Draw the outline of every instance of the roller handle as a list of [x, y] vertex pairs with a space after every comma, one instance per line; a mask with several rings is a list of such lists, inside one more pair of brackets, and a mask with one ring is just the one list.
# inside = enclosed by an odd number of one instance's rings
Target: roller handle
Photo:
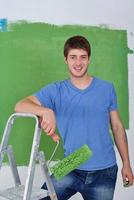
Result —
[[52, 133], [54, 134], [48, 135], [54, 140], [52, 141], [57, 142], [61, 139], [60, 138], [56, 133]]

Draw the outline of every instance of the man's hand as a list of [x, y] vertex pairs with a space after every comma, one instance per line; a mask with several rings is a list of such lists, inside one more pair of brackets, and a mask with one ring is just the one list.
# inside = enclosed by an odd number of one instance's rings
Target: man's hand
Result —
[[122, 169], [122, 171], [123, 183], [125, 187], [132, 186], [134, 181], [134, 177], [131, 167], [128, 165], [124, 165]]
[[55, 133], [56, 125], [56, 120], [55, 115], [53, 111], [54, 110], [48, 109], [50, 108], [45, 108], [43, 111], [42, 116], [40, 118], [40, 123], [41, 127], [44, 131], [45, 133], [46, 131], [47, 135], [53, 135]]

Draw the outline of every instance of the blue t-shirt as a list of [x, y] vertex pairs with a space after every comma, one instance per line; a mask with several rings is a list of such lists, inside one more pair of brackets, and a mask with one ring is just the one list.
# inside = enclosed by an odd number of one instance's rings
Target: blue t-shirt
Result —
[[82, 90], [75, 87], [69, 80], [59, 81], [48, 85], [43, 88], [38, 92], [35, 95], [42, 105], [51, 109], [55, 112], [57, 124], [58, 129], [63, 141], [65, 156], [66, 156], [72, 153], [83, 145], [86, 144], [92, 149], [93, 155], [88, 161], [81, 165], [80, 165], [79, 169], [84, 170], [92, 170], [103, 169], [114, 165], [116, 162], [115, 154], [112, 141], [111, 136], [109, 132], [110, 126], [110, 111], [117, 110], [117, 100], [115, 90], [113, 84], [106, 81], [101, 80], [95, 77], [94, 76], [91, 83], [86, 89]]

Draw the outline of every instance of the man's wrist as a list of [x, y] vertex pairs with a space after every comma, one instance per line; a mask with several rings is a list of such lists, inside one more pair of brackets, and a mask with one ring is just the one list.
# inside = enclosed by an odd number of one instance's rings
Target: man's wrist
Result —
[[129, 160], [125, 160], [124, 162], [123, 160], [123, 167], [130, 167], [130, 161]]
[[39, 113], [39, 117], [43, 117], [47, 112], [52, 112], [52, 110], [46, 107], [41, 106], [40, 109]]

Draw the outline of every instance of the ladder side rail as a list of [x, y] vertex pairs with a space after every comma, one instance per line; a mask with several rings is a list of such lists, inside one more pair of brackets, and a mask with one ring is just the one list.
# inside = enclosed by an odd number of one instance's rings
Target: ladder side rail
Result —
[[33, 141], [31, 153], [30, 158], [28, 169], [28, 175], [26, 180], [26, 184], [25, 187], [23, 200], [30, 200], [32, 189], [34, 177], [35, 167], [38, 155], [39, 144], [40, 144], [41, 128], [39, 126], [39, 121], [37, 116], [35, 116], [36, 118], [36, 124], [35, 128]]
[[12, 146], [11, 145], [7, 147], [7, 153], [9, 161], [13, 176], [14, 180], [15, 186], [17, 186], [21, 185], [20, 177], [18, 171], [15, 159]]
[[43, 151], [40, 151], [39, 154], [39, 160], [41, 167], [43, 173], [45, 178], [47, 187], [49, 192], [49, 197], [50, 195], [51, 200], [58, 200], [54, 187], [51, 180], [47, 165], [45, 160], [45, 156]]
[[12, 127], [13, 123], [14, 115], [13, 113], [9, 118], [6, 124], [3, 135], [2, 140], [0, 146], [0, 168], [1, 168], [4, 156], [4, 154], [5, 154], [7, 149], [8, 141]]

